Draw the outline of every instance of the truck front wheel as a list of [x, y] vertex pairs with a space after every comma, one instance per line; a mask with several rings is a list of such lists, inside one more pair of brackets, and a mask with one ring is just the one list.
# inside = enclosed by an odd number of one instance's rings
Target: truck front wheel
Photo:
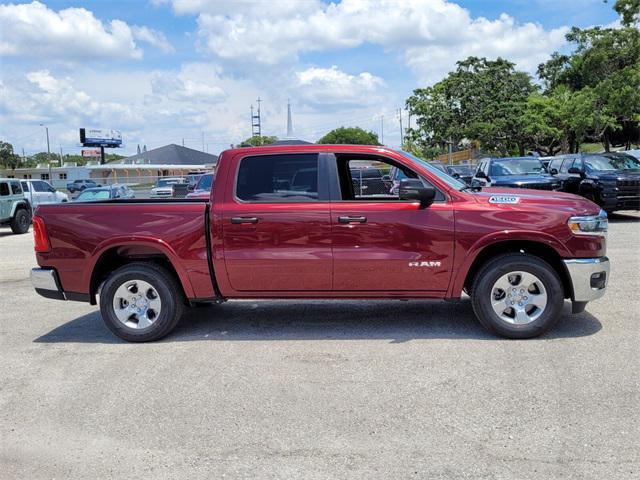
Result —
[[555, 270], [546, 262], [538, 257], [523, 253], [508, 253], [500, 256], [488, 262], [478, 271], [471, 288], [471, 298], [474, 311], [481, 324], [490, 332], [508, 338], [519, 339], [535, 337], [550, 329], [559, 319], [564, 302], [563, 285]]
[[173, 275], [164, 268], [152, 263], [135, 262], [124, 266], [114, 271], [103, 284], [100, 294], [100, 310], [106, 326], [116, 335], [125, 340], [135, 342], [143, 342], [156, 340], [168, 335], [175, 327], [183, 314], [184, 302], [182, 290]]

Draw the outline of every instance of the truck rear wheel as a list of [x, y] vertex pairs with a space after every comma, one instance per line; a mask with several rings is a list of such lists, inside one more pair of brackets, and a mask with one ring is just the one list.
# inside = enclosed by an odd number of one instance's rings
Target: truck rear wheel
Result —
[[15, 214], [11, 221], [11, 229], [14, 234], [23, 234], [28, 232], [30, 223], [30, 216], [28, 211], [24, 208], [19, 208], [21, 209], [16, 210]]
[[103, 320], [108, 328], [119, 337], [125, 340], [135, 342], [143, 342], [157, 340], [169, 334], [175, 327], [181, 318], [184, 307], [184, 299], [182, 291], [176, 279], [164, 268], [152, 263], [137, 262], [123, 266], [112, 273], [103, 284], [100, 294], [100, 308]]
[[555, 270], [545, 261], [535, 256], [523, 253], [512, 253], [502, 255], [486, 263], [478, 272], [471, 287], [471, 298], [474, 311], [481, 324], [490, 332], [508, 338], [517, 339], [530, 338], [540, 335], [552, 327], [559, 319], [564, 302], [563, 285]]

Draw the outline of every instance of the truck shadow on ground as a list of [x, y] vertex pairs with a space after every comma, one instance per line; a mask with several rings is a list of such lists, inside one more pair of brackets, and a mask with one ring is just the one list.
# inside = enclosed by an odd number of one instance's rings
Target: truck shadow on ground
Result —
[[640, 216], [633, 215], [629, 214], [615, 213], [615, 212], [608, 215], [609, 222], [613, 224], [616, 223], [636, 223], [640, 222]]
[[[499, 340], [482, 328], [474, 317], [469, 299], [457, 303], [417, 301], [245, 301], [188, 310], [176, 330], [160, 342], [208, 341], [353, 340], [369, 339], [388, 340], [392, 343], [401, 343], [416, 339], [462, 339]], [[56, 328], [34, 341], [40, 343], [125, 343], [110, 332], [104, 325], [98, 311], [77, 318]], [[566, 302], [562, 317], [554, 329], [540, 338], [544, 340], [559, 338], [581, 337], [596, 334], [602, 327], [601, 322], [587, 311], [577, 315], [570, 315], [570, 303]]]

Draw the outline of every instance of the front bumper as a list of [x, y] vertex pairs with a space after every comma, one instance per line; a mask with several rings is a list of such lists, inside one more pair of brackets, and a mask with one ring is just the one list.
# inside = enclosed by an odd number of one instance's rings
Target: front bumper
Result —
[[32, 268], [30, 276], [31, 282], [37, 293], [46, 298], [62, 300], [66, 300], [65, 294], [61, 286], [57, 273], [55, 269], [39, 268]]
[[572, 301], [578, 303], [585, 303], [599, 298], [604, 295], [609, 278], [610, 272], [610, 263], [607, 257], [593, 258], [567, 259], [564, 260], [572, 285]]

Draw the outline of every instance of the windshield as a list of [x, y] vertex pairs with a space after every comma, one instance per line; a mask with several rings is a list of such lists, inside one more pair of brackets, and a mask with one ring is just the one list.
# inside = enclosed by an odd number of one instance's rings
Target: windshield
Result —
[[214, 177], [213, 175], [203, 175], [200, 179], [197, 185], [197, 189], [200, 190], [209, 190], [211, 189]]
[[584, 156], [585, 167], [590, 170], [596, 170], [600, 171], [607, 170], [617, 170], [640, 169], [640, 161], [634, 157], [627, 155], [606, 156], [602, 155]]
[[521, 175], [545, 173], [545, 168], [540, 160], [531, 158], [517, 158], [515, 159], [500, 159], [492, 161], [489, 174], [491, 176], [498, 176]]
[[161, 179], [157, 181], [157, 187], [164, 187], [180, 183], [182, 183], [181, 179], [172, 178], [174, 179]]
[[451, 166], [447, 168], [451, 171], [451, 172], [456, 173], [463, 175], [473, 174], [473, 170], [471, 167], [467, 166]]
[[454, 178], [450, 175], [442, 171], [435, 167], [425, 160], [419, 158], [409, 153], [402, 150], [395, 150], [399, 153], [409, 159], [417, 163], [422, 167], [423, 167], [453, 188], [461, 190], [468, 186], [463, 182]]
[[81, 193], [76, 199], [76, 201], [86, 201], [101, 200], [105, 200], [110, 198], [110, 194], [109, 190], [102, 189], [100, 190], [86, 190]]

